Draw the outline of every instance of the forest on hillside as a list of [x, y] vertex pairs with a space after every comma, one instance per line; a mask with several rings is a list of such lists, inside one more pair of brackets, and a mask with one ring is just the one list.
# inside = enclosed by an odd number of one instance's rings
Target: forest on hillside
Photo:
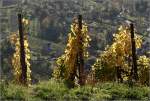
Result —
[[117, 100], [143, 100], [147, 101], [150, 100], [150, 31], [150, 0], [0, 0], [0, 33], [1, 37], [0, 42], [0, 58], [1, 62], [0, 69], [0, 100], [21, 101], [52, 101], [50, 100], [59, 101], [81, 101]]

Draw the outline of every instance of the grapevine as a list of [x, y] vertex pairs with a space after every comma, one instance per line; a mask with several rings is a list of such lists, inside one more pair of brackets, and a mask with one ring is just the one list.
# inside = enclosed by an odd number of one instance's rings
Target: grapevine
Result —
[[[77, 53], [79, 48], [77, 47], [79, 47], [77, 35], [79, 33], [78, 30], [78, 24], [76, 20], [71, 24], [71, 31], [68, 35], [68, 42], [66, 47], [65, 50], [64, 54], [57, 59], [56, 64], [57, 65], [55, 71], [54, 69], [53, 76], [56, 78], [61, 78], [66, 79], [66, 80], [71, 78], [73, 75], [73, 79], [74, 78], [77, 72]], [[83, 42], [82, 40], [83, 45], [82, 49], [83, 49], [84, 58], [87, 58], [88, 57], [88, 53], [87, 48], [89, 47], [89, 43], [91, 40], [88, 32], [88, 28], [85, 22], [84, 24], [83, 22], [82, 27], [81, 35]]]
[[[15, 34], [14, 32], [10, 40], [10, 41], [15, 47], [15, 51], [12, 58], [12, 62], [13, 72], [15, 80], [16, 81], [18, 82], [16, 83], [20, 83], [21, 75], [22, 71], [21, 71], [20, 56], [20, 49], [19, 36], [19, 32], [16, 32]], [[25, 59], [27, 67], [27, 83], [30, 84], [31, 82], [31, 73], [30, 66], [30, 62], [29, 62], [31, 57], [30, 56], [30, 52], [29, 45], [27, 37], [27, 32], [28, 31], [24, 30], [24, 40], [25, 56], [26, 58]], [[23, 19], [24, 28], [26, 28], [29, 23], [29, 21], [25, 19]]]
[[[118, 29], [117, 33], [115, 34], [113, 34], [113, 44], [109, 46], [107, 46], [105, 50], [97, 59], [95, 63], [92, 67], [93, 72], [96, 72], [96, 70], [101, 70], [105, 68], [105, 69], [108, 68], [108, 70], [112, 70], [110, 74], [114, 75], [115, 76], [109, 76], [111, 77], [106, 79], [113, 79], [111, 78], [116, 76], [115, 75], [116, 73], [112, 71], [115, 71], [116, 67], [118, 67], [122, 70], [127, 73], [128, 71], [128, 74], [131, 68], [128, 63], [129, 62], [128, 60], [130, 57], [132, 52], [131, 49], [131, 42], [130, 31], [129, 27], [125, 26], [120, 26]], [[136, 48], [140, 48], [142, 44], [142, 37], [140, 35], [136, 34], [135, 37]], [[127, 78], [124, 74], [120, 74], [123, 76], [121, 77], [126, 77], [123, 79], [127, 79]], [[94, 74], [97, 76], [99, 75]]]

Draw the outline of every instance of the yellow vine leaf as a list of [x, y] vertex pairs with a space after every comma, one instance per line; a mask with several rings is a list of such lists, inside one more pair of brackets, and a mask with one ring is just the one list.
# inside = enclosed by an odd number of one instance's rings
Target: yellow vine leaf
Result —
[[[20, 48], [19, 35], [19, 31], [15, 32], [17, 33], [13, 33], [11, 38], [10, 39], [11, 45], [12, 43], [15, 47], [15, 51], [12, 58], [12, 62], [13, 72], [15, 80], [16, 81], [19, 83], [20, 83], [21, 73], [22, 73], [21, 69], [20, 58]], [[27, 39], [24, 39], [25, 56], [26, 57], [25, 60], [27, 67], [27, 83], [30, 84], [31, 82], [31, 75], [30, 62], [29, 62], [31, 57], [29, 56], [31, 56], [30, 53], [28, 41]], [[23, 19], [23, 24], [27, 25], [28, 23], [29, 25], [29, 21], [27, 19]], [[24, 33], [24, 37], [27, 37], [27, 33]]]

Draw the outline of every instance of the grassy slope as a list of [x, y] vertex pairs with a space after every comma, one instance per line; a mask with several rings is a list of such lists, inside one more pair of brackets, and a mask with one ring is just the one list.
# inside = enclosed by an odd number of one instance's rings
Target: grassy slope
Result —
[[51, 80], [49, 81], [43, 81], [36, 85], [33, 85], [27, 89], [28, 88], [23, 87], [18, 85], [12, 84], [7, 85], [1, 82], [0, 87], [1, 95], [1, 99], [2, 101], [9, 100], [11, 101], [16, 100], [23, 101], [21, 100], [36, 101], [46, 101], [44, 100], [53, 101], [60, 101], [64, 100], [73, 101], [89, 101], [108, 100], [143, 100], [149, 100], [148, 96], [150, 92], [150, 88], [149, 87], [137, 86], [132, 88], [128, 88], [128, 86], [124, 84], [110, 83], [103, 83], [95, 85], [94, 87], [86, 85], [87, 86], [72, 88], [74, 89], [69, 89], [63, 84], [65, 83], [59, 82], [60, 83], [53, 81], [55, 80]]

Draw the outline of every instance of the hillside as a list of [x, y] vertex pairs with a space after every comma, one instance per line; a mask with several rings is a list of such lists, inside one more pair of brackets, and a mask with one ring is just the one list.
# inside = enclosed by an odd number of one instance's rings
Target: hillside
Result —
[[[149, 45], [150, 33], [149, 29], [150, 21], [149, 17], [150, 13], [150, 0], [132, 0], [132, 2], [129, 0], [123, 1], [125, 0], [81, 0], [65, 0], [23, 0], [20, 4], [20, 6], [17, 6], [17, 2], [11, 2], [4, 0], [6, 4], [1, 6], [8, 9], [2, 9], [2, 15], [1, 19], [8, 19], [8, 22], [4, 20], [3, 25], [0, 25], [4, 27], [6, 31], [1, 30], [2, 39], [1, 43], [2, 56], [1, 54], [2, 60], [2, 71], [5, 76], [8, 74], [10, 79], [12, 75], [7, 72], [11, 69], [10, 61], [10, 57], [12, 53], [13, 48], [10, 48], [8, 40], [5, 40], [7, 35], [8, 36], [13, 32], [17, 30], [17, 20], [16, 22], [17, 17], [16, 15], [18, 11], [18, 7], [24, 12], [24, 16], [30, 20], [29, 36], [30, 42], [30, 46], [32, 53], [32, 58], [31, 62], [33, 71], [37, 78], [49, 78], [51, 72], [53, 68], [55, 58], [56, 58], [62, 54], [64, 50], [68, 33], [69, 33], [70, 25], [74, 17], [76, 17], [80, 12], [83, 16], [84, 21], [88, 24], [88, 27], [90, 31], [90, 35], [92, 39], [91, 46], [89, 49], [90, 53], [90, 56], [87, 63], [87, 68], [90, 68], [90, 65], [94, 63], [95, 57], [103, 51], [106, 46], [112, 43], [112, 36], [115, 32], [118, 26], [125, 23], [128, 20], [132, 21], [135, 25], [138, 33], [143, 36], [144, 43], [142, 49], [138, 50], [138, 54], [144, 54], [149, 56]], [[13, 7], [7, 8], [8, 3], [10, 5], [16, 5]], [[45, 73], [43, 74], [38, 71], [42, 71]], [[10, 27], [5, 27], [4, 25], [8, 26]]]

